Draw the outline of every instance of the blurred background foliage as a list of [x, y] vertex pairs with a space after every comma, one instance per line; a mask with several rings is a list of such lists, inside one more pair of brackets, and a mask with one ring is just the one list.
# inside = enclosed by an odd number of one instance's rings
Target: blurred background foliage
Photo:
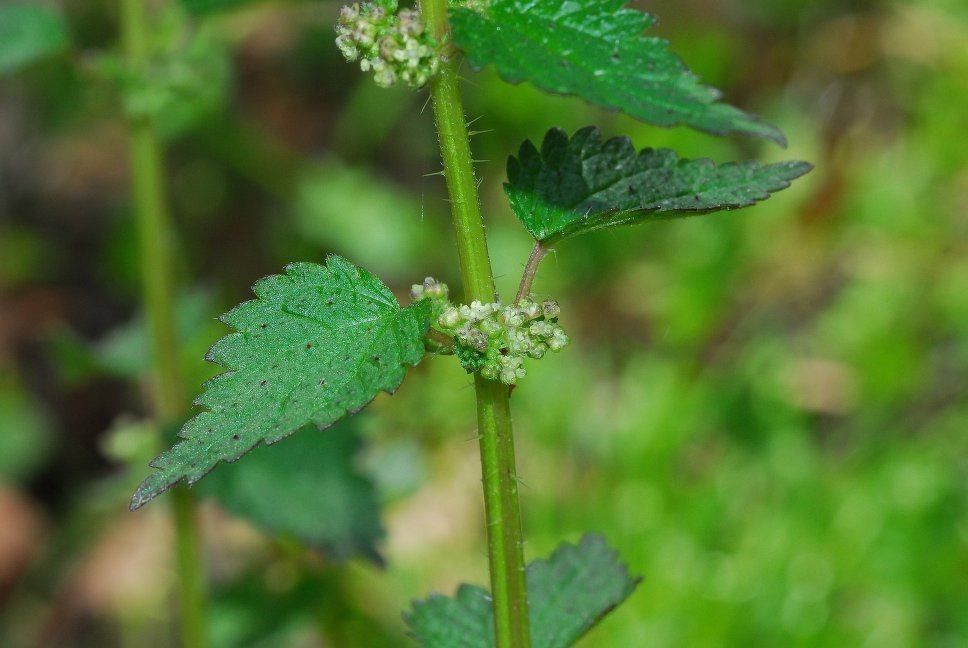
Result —
[[[628, 134], [638, 146], [670, 146], [689, 156], [811, 160], [818, 168], [793, 188], [750, 210], [600, 234], [564, 244], [542, 269], [535, 290], [560, 299], [573, 346], [537, 364], [513, 396], [529, 558], [589, 529], [604, 532], [643, 581], [636, 593], [582, 643], [588, 646], [804, 645], [963, 646], [968, 640], [968, 154], [968, 4], [954, 0], [655, 1], [638, 5], [661, 16], [659, 31], [707, 82], [724, 89], [729, 100], [781, 126], [792, 144], [787, 152], [759, 142], [654, 127], [467, 69], [465, 86], [499, 290], [512, 295], [531, 242], [502, 199], [503, 161], [524, 138], [540, 138], [548, 127], [599, 124], [608, 135]], [[141, 318], [122, 111], [158, 110], [168, 146], [170, 200], [178, 228], [184, 372], [193, 388], [214, 372], [201, 356], [225, 330], [214, 317], [248, 296], [251, 282], [291, 261], [341, 254], [379, 275], [401, 295], [427, 273], [460, 285], [426, 92], [381, 89], [341, 60], [332, 38], [337, 2], [267, 2], [193, 18], [171, 5], [158, 13], [157, 48], [168, 53], [170, 87], [142, 88], [118, 78], [115, 4], [104, 0], [62, 0], [73, 46], [0, 82], [0, 645], [170, 645], [171, 532], [162, 501], [130, 515], [124, 505], [159, 442], [144, 406], [147, 344]], [[411, 599], [467, 581], [486, 584], [483, 520], [470, 381], [453, 361], [430, 358], [414, 371], [398, 392], [322, 440], [312, 430], [260, 452], [269, 459], [218, 468], [202, 508], [212, 593], [212, 631], [216, 645], [405, 646], [401, 612]], [[290, 480], [274, 492], [265, 482], [273, 470]], [[317, 477], [299, 481], [296, 464]]]

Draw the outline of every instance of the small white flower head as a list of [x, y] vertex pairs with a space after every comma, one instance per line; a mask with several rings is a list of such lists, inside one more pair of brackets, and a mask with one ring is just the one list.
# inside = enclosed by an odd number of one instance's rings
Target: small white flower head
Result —
[[449, 293], [449, 289], [447, 285], [438, 281], [432, 277], [426, 277], [422, 284], [413, 284], [411, 288], [410, 295], [413, 301], [416, 301], [425, 298], [439, 300], [446, 300]]
[[448, 329], [454, 329], [462, 323], [462, 318], [458, 309], [452, 306], [448, 306], [438, 318], [438, 323], [441, 328]]
[[360, 6], [357, 2], [353, 4], [344, 6], [340, 9], [338, 23], [341, 26], [350, 26], [357, 22], [360, 17]]
[[523, 318], [516, 308], [512, 306], [506, 306], [500, 310], [499, 320], [505, 325], [509, 327], [518, 327], [522, 325], [524, 321]]
[[554, 319], [560, 316], [560, 308], [557, 301], [553, 300], [547, 300], [542, 302], [541, 307], [544, 317], [548, 319]]
[[537, 342], [532, 344], [528, 350], [527, 355], [531, 358], [536, 359], [540, 359], [544, 356], [548, 349], [548, 345], [542, 342]]
[[393, 68], [381, 60], [378, 60], [373, 62], [374, 76], [374, 80], [376, 84], [382, 87], [390, 87], [394, 85], [397, 79], [397, 75]]
[[480, 369], [480, 373], [485, 379], [492, 380], [497, 380], [499, 377], [499, 371], [495, 365], [490, 364], [486, 364]]
[[457, 332], [457, 337], [460, 342], [482, 353], [487, 350], [489, 338], [484, 332], [477, 328], [474, 328], [469, 325]]
[[518, 303], [518, 310], [525, 322], [533, 320], [541, 316], [542, 314], [542, 309], [537, 303], [529, 299], [525, 299]]
[[492, 312], [492, 304], [485, 304], [479, 301], [475, 300], [467, 307], [466, 311], [462, 309], [462, 314], [466, 314], [466, 319], [473, 323], [480, 322], [489, 317]]
[[416, 37], [424, 33], [425, 27], [420, 17], [419, 12], [411, 9], [402, 9], [397, 15], [399, 22], [400, 33], [406, 36]]
[[487, 318], [480, 322], [479, 326], [482, 331], [489, 336], [496, 336], [503, 330], [500, 324], [492, 318]]
[[556, 352], [559, 351], [569, 344], [570, 341], [567, 335], [565, 335], [562, 329], [558, 328], [552, 337], [547, 342], [549, 349]]
[[346, 6], [341, 9], [336, 28], [337, 35], [336, 43], [344, 57], [351, 62], [359, 60], [362, 71], [374, 70], [374, 80], [381, 86], [389, 86], [401, 80], [416, 88], [422, 86], [439, 70], [440, 56], [437, 42], [426, 28], [418, 12], [408, 9], [393, 13], [376, 4], [367, 2]]
[[553, 325], [546, 321], [540, 321], [534, 323], [529, 326], [528, 331], [532, 336], [544, 339], [550, 338], [554, 333], [554, 329]]
[[351, 62], [356, 61], [360, 56], [360, 50], [357, 48], [356, 41], [351, 38], [348, 34], [341, 34], [336, 39], [336, 43], [341, 52], [346, 59]]

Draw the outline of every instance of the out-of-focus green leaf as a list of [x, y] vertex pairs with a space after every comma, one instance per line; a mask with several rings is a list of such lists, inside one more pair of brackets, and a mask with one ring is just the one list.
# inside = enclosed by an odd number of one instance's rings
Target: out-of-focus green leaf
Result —
[[[398, 628], [389, 624], [365, 600], [360, 601], [349, 570], [307, 566], [296, 554], [276, 558], [211, 593], [211, 643], [214, 648], [276, 648], [280, 646], [310, 646], [319, 645], [344, 647], [369, 646], [378, 647], [399, 645], [401, 640]], [[281, 572], [290, 574], [291, 578], [281, 584], [272, 575]]]
[[191, 13], [195, 15], [206, 15], [238, 8], [248, 4], [252, 4], [260, 0], [180, 0], [182, 5]]
[[[151, 369], [151, 352], [143, 315], [139, 313], [129, 321], [114, 328], [93, 343], [83, 339], [75, 332], [65, 327], [54, 329], [46, 340], [46, 348], [62, 378], [69, 382], [77, 383], [95, 375], [105, 374], [131, 380], [135, 380], [148, 374]], [[216, 303], [210, 290], [194, 288], [177, 296], [175, 303], [175, 324], [178, 337], [183, 380], [189, 384], [198, 384], [210, 378], [217, 372], [212, 364], [200, 361], [213, 342], [223, 333], [224, 329], [212, 315]]]
[[36, 4], [20, 2], [14, 2], [0, 5], [0, 74], [13, 72], [36, 61], [56, 54], [64, 50], [69, 44], [68, 34], [60, 14], [51, 8]]
[[750, 162], [717, 165], [709, 159], [682, 160], [671, 150], [646, 148], [637, 153], [629, 138], [615, 138], [602, 142], [600, 131], [593, 126], [578, 130], [571, 139], [561, 129], [553, 128], [546, 134], [540, 152], [529, 140], [522, 143], [517, 157], [508, 159], [508, 179], [505, 189], [515, 214], [536, 239], [549, 245], [568, 237], [596, 230], [652, 220], [676, 218], [751, 205], [788, 186], [792, 180], [813, 168], [806, 162], [788, 162], [766, 165]]
[[311, 545], [323, 547], [332, 558], [341, 559], [359, 554], [380, 561], [375, 544], [383, 535], [379, 514], [379, 505], [373, 483], [356, 469], [355, 462], [360, 440], [352, 421], [345, 421], [324, 432], [308, 429], [279, 443], [254, 449], [245, 461], [224, 467], [200, 485], [202, 492], [212, 495], [231, 512], [250, 520], [276, 534], [291, 535]]
[[[151, 353], [149, 340], [143, 316], [139, 315], [129, 322], [111, 331], [96, 343], [93, 348], [94, 359], [97, 365], [109, 373], [128, 378], [139, 377], [151, 369]], [[211, 293], [204, 290], [196, 289], [179, 296], [175, 306], [176, 329], [182, 344], [196, 350], [199, 343], [210, 345], [211, 337], [207, 342], [195, 340], [195, 334], [202, 330], [207, 335], [217, 324], [212, 317], [213, 299]], [[205, 325], [211, 321], [211, 328]]]
[[150, 56], [143, 72], [135, 75], [120, 56], [110, 53], [97, 56], [95, 70], [118, 88], [123, 111], [132, 119], [150, 118], [161, 135], [166, 138], [174, 138], [195, 127], [198, 123], [219, 113], [229, 99], [232, 83], [231, 54], [228, 45], [210, 29], [196, 27], [186, 17], [184, 12], [172, 7], [156, 17], [148, 44]]
[[[577, 545], [563, 544], [547, 559], [533, 561], [527, 568], [532, 647], [537, 648], [564, 648], [573, 644], [633, 592], [640, 579], [632, 577], [602, 536], [587, 533]], [[492, 611], [490, 595], [482, 588], [465, 584], [460, 586], [455, 599], [435, 594], [425, 600], [414, 603], [413, 609], [406, 619], [415, 638], [426, 648], [490, 648], [494, 644]]]
[[426, 299], [402, 309], [391, 291], [378, 278], [333, 254], [325, 264], [298, 263], [287, 266], [284, 274], [263, 278], [252, 287], [258, 299], [242, 303], [221, 319], [237, 331], [216, 342], [207, 357], [228, 370], [209, 381], [196, 403], [209, 408], [188, 421], [179, 434], [184, 439], [151, 463], [158, 470], [146, 479], [132, 498], [131, 508], [135, 510], [183, 479], [192, 485], [222, 461], [234, 461], [261, 442], [276, 443], [310, 422], [323, 429], [348, 414], [358, 412], [381, 391], [393, 392], [401, 383], [408, 365], [414, 365], [425, 355], [423, 337], [430, 325], [431, 307]]
[[5, 382], [0, 375], [0, 481], [9, 480], [13, 481], [27, 477], [38, 467], [45, 458], [51, 446], [51, 440], [53, 432], [50, 418], [46, 411], [15, 385]]
[[451, 21], [454, 41], [477, 69], [492, 63], [503, 78], [512, 84], [527, 80], [546, 91], [577, 96], [597, 105], [620, 110], [638, 119], [661, 126], [683, 124], [714, 134], [740, 133], [770, 139], [785, 147], [786, 140], [778, 129], [739, 109], [719, 101], [721, 92], [702, 83], [669, 48], [667, 40], [642, 34], [657, 22], [653, 16], [636, 10], [623, 8], [624, 0], [494, 0], [481, 12], [466, 8], [451, 9]]
[[434, 256], [442, 246], [439, 242], [439, 229], [425, 221], [436, 216], [440, 208], [435, 204], [426, 205], [399, 186], [365, 168], [346, 165], [337, 160], [328, 160], [322, 164], [310, 166], [300, 177], [295, 192], [294, 210], [295, 226], [307, 242], [326, 248], [338, 245], [340, 250], [385, 278], [405, 276]]

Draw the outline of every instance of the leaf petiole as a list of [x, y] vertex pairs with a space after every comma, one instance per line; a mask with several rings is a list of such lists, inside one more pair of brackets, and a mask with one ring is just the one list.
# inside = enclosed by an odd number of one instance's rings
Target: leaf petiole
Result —
[[550, 250], [550, 246], [546, 246], [539, 241], [536, 241], [528, 259], [515, 299], [515, 303], [519, 302], [529, 296], [531, 292], [534, 279], [541, 262]]

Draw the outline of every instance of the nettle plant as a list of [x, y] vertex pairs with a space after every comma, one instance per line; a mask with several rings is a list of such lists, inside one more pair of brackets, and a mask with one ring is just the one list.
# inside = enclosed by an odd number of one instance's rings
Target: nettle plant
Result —
[[493, 65], [503, 79], [582, 99], [660, 126], [684, 125], [713, 134], [746, 134], [786, 145], [780, 130], [741, 110], [719, 101], [721, 93], [700, 83], [662, 39], [643, 33], [656, 23], [652, 15], [622, 7], [625, 0], [475, 0], [465, 3], [424, 0], [418, 9], [399, 9], [393, 1], [353, 4], [340, 10], [335, 41], [346, 58], [373, 72], [377, 84], [429, 87], [451, 205], [463, 286], [462, 300], [453, 299], [447, 287], [430, 277], [412, 287], [410, 304], [402, 306], [388, 287], [369, 272], [336, 255], [321, 263], [295, 263], [253, 285], [256, 299], [241, 304], [221, 318], [236, 331], [217, 342], [206, 357], [227, 370], [207, 383], [196, 403], [205, 409], [183, 426], [178, 443], [151, 462], [156, 469], [135, 492], [130, 507], [135, 510], [180, 482], [195, 483], [223, 461], [235, 462], [258, 444], [279, 442], [310, 423], [322, 430], [363, 408], [381, 392], [395, 392], [409, 368], [430, 355], [451, 355], [474, 376], [490, 570], [490, 590], [464, 584], [453, 598], [437, 595], [416, 603], [406, 616], [413, 637], [425, 646], [569, 646], [632, 593], [637, 583], [600, 535], [586, 535], [578, 544], [564, 544], [548, 558], [525, 565], [509, 400], [512, 387], [525, 377], [528, 364], [569, 345], [557, 302], [532, 298], [532, 282], [547, 252], [568, 239], [593, 231], [749, 206], [782, 189], [812, 168], [805, 162], [716, 164], [708, 159], [687, 160], [666, 149], [636, 149], [628, 138], [604, 139], [594, 126], [570, 134], [552, 127], [538, 146], [527, 140], [508, 160], [505, 191], [513, 212], [535, 242], [516, 295], [503, 301], [495, 291], [458, 81], [458, 66], [465, 57], [474, 69]]

